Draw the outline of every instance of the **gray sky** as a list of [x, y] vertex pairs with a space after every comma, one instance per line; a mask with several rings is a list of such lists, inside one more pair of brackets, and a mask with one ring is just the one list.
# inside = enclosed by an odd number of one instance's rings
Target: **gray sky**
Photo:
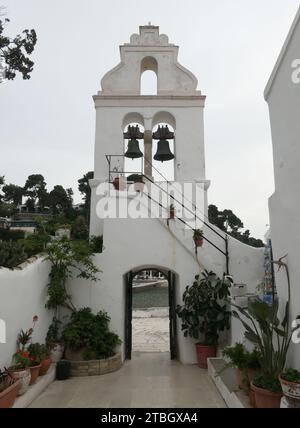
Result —
[[[180, 45], [179, 61], [196, 75], [199, 81], [199, 88], [207, 97], [205, 113], [205, 133], [207, 178], [212, 181], [208, 201], [222, 208], [229, 208], [239, 215], [254, 236], [263, 237], [268, 221], [268, 198], [274, 191], [271, 138], [267, 104], [263, 98], [263, 91], [299, 5], [299, 0], [151, 0], [85, 0], [1, 0], [11, 21], [6, 32], [12, 36], [26, 28], [33, 28], [37, 31], [38, 43], [34, 54], [35, 68], [29, 81], [19, 79], [0, 85], [0, 175], [5, 175], [7, 183], [23, 184], [30, 173], [42, 173], [47, 181], [49, 191], [56, 183], [77, 190], [77, 179], [93, 167], [94, 131], [95, 114], [92, 97], [100, 88], [101, 76], [119, 62], [119, 45], [128, 42], [131, 34], [138, 32], [138, 26], [149, 23], [160, 26], [160, 32], [168, 35], [171, 43]], [[74, 201], [79, 200], [77, 193]]]

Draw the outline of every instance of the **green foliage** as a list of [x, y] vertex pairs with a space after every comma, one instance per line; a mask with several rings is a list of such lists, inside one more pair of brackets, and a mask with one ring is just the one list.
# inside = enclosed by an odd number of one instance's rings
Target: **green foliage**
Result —
[[28, 348], [29, 356], [32, 360], [34, 363], [33, 365], [37, 365], [41, 363], [44, 360], [48, 358], [49, 358], [49, 352], [46, 346], [46, 345], [38, 343], [32, 343], [34, 344], [30, 344]]
[[243, 222], [230, 210], [226, 209], [222, 211], [219, 211], [218, 207], [214, 205], [209, 205], [208, 210], [208, 215], [210, 223], [212, 223], [238, 240], [248, 245], [255, 247], [264, 247], [264, 244], [262, 240], [250, 237], [250, 232], [251, 231], [247, 230], [242, 233], [241, 231], [244, 227]]
[[251, 352], [247, 351], [244, 346], [240, 343], [236, 343], [233, 347], [226, 347], [223, 351], [223, 356], [228, 358], [233, 366], [241, 370], [250, 369], [260, 369], [260, 356], [259, 352], [256, 348]]
[[7, 241], [8, 242], [3, 241], [5, 242], [0, 242], [0, 266], [12, 269], [22, 263], [27, 259], [27, 255], [24, 250], [24, 246], [20, 243], [19, 242]]
[[24, 194], [24, 190], [22, 187], [12, 184], [8, 184], [10, 185], [5, 185], [2, 190], [4, 194], [4, 201], [7, 202], [13, 203], [15, 205], [21, 204], [22, 202], [22, 198]]
[[98, 281], [96, 276], [100, 271], [94, 264], [92, 260], [92, 252], [89, 243], [85, 241], [71, 241], [65, 238], [61, 239], [63, 240], [52, 242], [47, 248], [47, 258], [45, 259], [51, 262], [50, 280], [48, 286], [48, 298], [46, 304], [47, 308], [56, 310], [60, 307], [65, 307], [71, 310], [76, 310], [66, 289], [66, 282], [68, 278], [72, 278], [72, 269], [78, 272], [77, 277], [92, 281]]
[[193, 238], [195, 240], [201, 240], [203, 237], [203, 231], [200, 229], [194, 229]]
[[51, 238], [48, 234], [36, 233], [38, 234], [31, 234], [20, 242], [24, 245], [24, 249], [28, 257], [39, 254], [45, 251], [46, 249], [46, 245], [50, 242]]
[[53, 316], [52, 322], [49, 327], [48, 330], [46, 337], [46, 342], [47, 346], [51, 348], [52, 345], [57, 343], [61, 343], [62, 342], [61, 333], [60, 335], [61, 324], [62, 324], [60, 320], [58, 318], [54, 317]]
[[96, 254], [98, 253], [102, 253], [103, 251], [103, 236], [92, 236], [90, 240], [90, 245], [92, 253]]
[[37, 40], [37, 38], [35, 30], [24, 30], [21, 35], [16, 35], [13, 39], [3, 34], [5, 25], [9, 22], [9, 19], [0, 20], [0, 57], [4, 59], [4, 65], [5, 77], [9, 80], [13, 80], [16, 76], [16, 72], [21, 72], [23, 79], [30, 79], [30, 74], [33, 70], [34, 62], [28, 58], [33, 53]]
[[55, 214], [61, 213], [72, 208], [73, 199], [72, 198], [73, 194], [72, 189], [65, 189], [60, 185], [56, 185], [53, 189], [49, 194], [49, 196], [48, 201], [52, 211]]
[[4, 229], [0, 229], [0, 240], [7, 241], [17, 241], [21, 239], [24, 239], [25, 235], [25, 232], [21, 230], [14, 230]]
[[273, 382], [283, 371], [285, 367], [287, 354], [291, 341], [293, 333], [300, 328], [299, 325], [290, 330], [290, 298], [291, 294], [288, 267], [281, 259], [273, 263], [278, 265], [280, 270], [283, 266], [286, 272], [288, 287], [288, 300], [285, 306], [284, 318], [280, 321], [278, 315], [279, 303], [278, 299], [274, 299], [271, 305], [262, 301], [257, 297], [250, 300], [248, 306], [248, 310], [233, 304], [238, 310], [231, 313], [240, 320], [245, 329], [245, 337], [257, 346], [261, 355], [260, 361], [262, 369], [262, 375], [266, 382]]
[[128, 176], [127, 179], [128, 182], [141, 183], [139, 182], [143, 183], [144, 181], [143, 182], [143, 177], [139, 174], [132, 174]]
[[83, 213], [88, 223], [89, 221], [90, 213], [91, 193], [91, 189], [89, 184], [89, 180], [94, 178], [94, 171], [90, 171], [83, 175], [83, 177], [78, 180], [78, 188], [79, 192], [83, 195], [83, 202], [84, 200], [83, 209]]
[[281, 377], [285, 380], [289, 382], [300, 383], [300, 371], [293, 369], [289, 368], [291, 369], [287, 369], [283, 374], [282, 372]]
[[178, 305], [176, 311], [179, 317], [182, 321], [182, 329], [185, 337], [189, 336], [195, 339], [199, 339], [203, 333], [204, 337], [204, 344], [214, 346], [218, 345], [219, 333], [220, 332], [230, 328], [230, 311], [228, 311], [227, 304], [225, 300], [230, 294], [229, 290], [231, 283], [226, 279], [221, 280], [212, 272], [204, 271], [201, 279], [199, 275], [195, 276], [195, 280], [192, 286], [187, 286], [183, 296], [183, 306]]
[[262, 374], [257, 374], [254, 378], [253, 380], [253, 384], [258, 387], [276, 393], [281, 393], [282, 391], [281, 385], [279, 380], [277, 376], [271, 375]]
[[72, 238], [75, 239], [84, 240], [88, 239], [88, 229], [85, 218], [84, 216], [78, 216], [75, 221], [72, 228]]
[[63, 337], [65, 344], [73, 350], [78, 350], [85, 347], [85, 359], [102, 358], [106, 358], [114, 355], [115, 347], [121, 343], [119, 337], [114, 333], [109, 331], [110, 318], [107, 313], [100, 311], [96, 316], [92, 313], [90, 308], [84, 308], [72, 313], [70, 321], [63, 331]]

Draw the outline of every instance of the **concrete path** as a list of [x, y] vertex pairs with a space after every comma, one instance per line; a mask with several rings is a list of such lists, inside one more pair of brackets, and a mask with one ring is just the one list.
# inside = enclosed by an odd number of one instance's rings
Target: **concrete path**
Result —
[[30, 408], [73, 408], [111, 408], [115, 407], [126, 408], [144, 407], [149, 408], [177, 408], [187, 408], [191, 407], [200, 408], [208, 407], [213, 408], [226, 407], [215, 386], [205, 370], [201, 369], [194, 365], [183, 365], [176, 361], [170, 361], [169, 353], [134, 353], [132, 361], [126, 361], [123, 367], [117, 372], [101, 376], [91, 377], [72, 378], [66, 381], [55, 381], [31, 404]]
[[132, 329], [132, 350], [142, 352], [169, 352], [170, 348], [169, 333], [169, 308], [150, 308], [145, 310], [133, 310]]

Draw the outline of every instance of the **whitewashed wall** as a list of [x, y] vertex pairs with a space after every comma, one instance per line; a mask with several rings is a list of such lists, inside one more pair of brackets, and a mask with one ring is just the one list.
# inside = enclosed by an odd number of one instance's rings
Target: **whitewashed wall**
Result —
[[[300, 218], [299, 214], [300, 204], [300, 123], [299, 119], [300, 105], [300, 8], [266, 89], [265, 96], [269, 106], [274, 160], [275, 191], [269, 200], [270, 220], [274, 259], [287, 255], [285, 260], [288, 264], [291, 283], [291, 320], [295, 319], [300, 313], [300, 276], [299, 259], [300, 237]], [[285, 273], [282, 271], [276, 274], [276, 283], [279, 296], [283, 305], [287, 299], [287, 281]], [[288, 364], [300, 369], [300, 343], [291, 343], [288, 360]], [[300, 342], [300, 334], [297, 340]]]
[[0, 368], [7, 367], [11, 364], [11, 358], [16, 349], [17, 336], [21, 329], [29, 329], [32, 325], [32, 319], [36, 314], [39, 318], [33, 336], [33, 341], [43, 343], [50, 323], [52, 319], [52, 313], [45, 308], [46, 296], [46, 289], [50, 267], [48, 262], [44, 262], [41, 257], [36, 260], [25, 263], [20, 268], [12, 270], [4, 268], [0, 268], [0, 318], [5, 322], [6, 328], [6, 343], [0, 343]]

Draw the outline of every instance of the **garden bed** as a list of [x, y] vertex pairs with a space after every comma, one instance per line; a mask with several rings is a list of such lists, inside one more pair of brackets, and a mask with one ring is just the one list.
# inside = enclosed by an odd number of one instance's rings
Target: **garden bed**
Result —
[[105, 359], [96, 360], [80, 361], [71, 361], [71, 376], [77, 377], [80, 376], [94, 376], [103, 375], [109, 373], [114, 372], [120, 369], [122, 365], [121, 353], [118, 353], [112, 357]]

